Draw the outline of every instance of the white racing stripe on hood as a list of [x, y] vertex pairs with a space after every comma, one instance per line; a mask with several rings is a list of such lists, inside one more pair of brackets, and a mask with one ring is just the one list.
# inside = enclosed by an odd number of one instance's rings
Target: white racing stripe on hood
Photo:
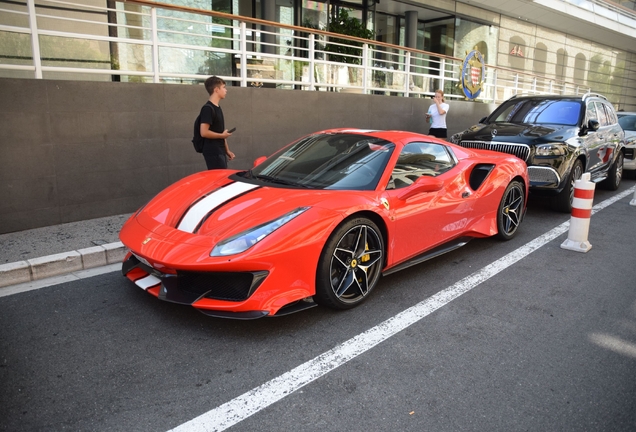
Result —
[[194, 231], [206, 215], [215, 208], [227, 201], [250, 190], [259, 187], [256, 185], [240, 182], [235, 182], [214, 192], [203, 199], [189, 209], [179, 224], [177, 228], [182, 231], [193, 233]]

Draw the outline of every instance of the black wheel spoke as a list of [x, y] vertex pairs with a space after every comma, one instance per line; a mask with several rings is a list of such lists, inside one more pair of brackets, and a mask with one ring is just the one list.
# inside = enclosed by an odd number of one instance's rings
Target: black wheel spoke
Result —
[[500, 237], [504, 239], [509, 239], [515, 234], [522, 220], [525, 201], [525, 196], [522, 184], [518, 182], [513, 182], [508, 187], [501, 202], [498, 217], [498, 225]]
[[519, 210], [523, 204], [522, 193], [515, 187], [510, 190], [504, 202], [504, 206], [502, 209], [502, 214], [504, 225], [504, 231], [509, 234], [509, 233], [514, 232], [519, 224], [520, 219], [519, 214]]
[[366, 224], [360, 224], [352, 227], [342, 234], [331, 255], [329, 270], [330, 278], [329, 278], [332, 295], [344, 305], [353, 305], [359, 302], [368, 295], [379, 278], [383, 262], [383, 251], [381, 239], [376, 229]]
[[344, 276], [340, 281], [337, 287], [334, 287], [334, 292], [338, 298], [345, 294], [356, 280], [354, 272], [352, 269], [347, 269]]

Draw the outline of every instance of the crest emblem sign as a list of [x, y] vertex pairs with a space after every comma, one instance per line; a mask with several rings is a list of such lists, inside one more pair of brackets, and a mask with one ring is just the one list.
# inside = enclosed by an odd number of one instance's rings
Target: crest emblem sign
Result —
[[473, 99], [477, 98], [483, 89], [485, 73], [485, 65], [482, 54], [476, 49], [472, 51], [468, 52], [463, 62], [462, 67], [460, 83], [464, 94], [467, 99]]

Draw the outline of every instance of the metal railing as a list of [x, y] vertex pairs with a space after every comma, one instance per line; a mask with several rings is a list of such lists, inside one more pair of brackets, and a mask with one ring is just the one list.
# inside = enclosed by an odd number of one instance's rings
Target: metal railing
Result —
[[[55, 79], [83, 79], [179, 83], [201, 82], [214, 73], [239, 86], [267, 86], [289, 89], [350, 92], [416, 97], [432, 95], [436, 89], [443, 89], [449, 98], [464, 98], [459, 83], [463, 59], [302, 27], [293, 26], [234, 15], [142, 0], [109, 0], [106, 8], [56, 0], [27, 0], [25, 5], [14, 2], [0, 3], [0, 37], [7, 42], [0, 55], [0, 76], [13, 76]], [[486, 64], [483, 89], [478, 101], [499, 103], [518, 93], [537, 94], [581, 94], [591, 91], [590, 87]]]

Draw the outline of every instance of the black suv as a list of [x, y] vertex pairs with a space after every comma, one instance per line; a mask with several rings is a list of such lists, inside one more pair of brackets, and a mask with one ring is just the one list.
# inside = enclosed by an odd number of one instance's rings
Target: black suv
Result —
[[575, 181], [585, 172], [589, 172], [593, 182], [603, 182], [603, 186], [613, 190], [618, 188], [622, 177], [624, 156], [624, 132], [619, 124], [612, 104], [603, 96], [591, 93], [581, 96], [515, 96], [504, 102], [492, 113], [467, 130], [450, 137], [451, 142], [467, 148], [487, 149], [512, 154], [524, 160], [527, 164], [531, 191], [536, 194], [542, 193], [552, 196], [552, 205], [555, 210], [571, 212]]

